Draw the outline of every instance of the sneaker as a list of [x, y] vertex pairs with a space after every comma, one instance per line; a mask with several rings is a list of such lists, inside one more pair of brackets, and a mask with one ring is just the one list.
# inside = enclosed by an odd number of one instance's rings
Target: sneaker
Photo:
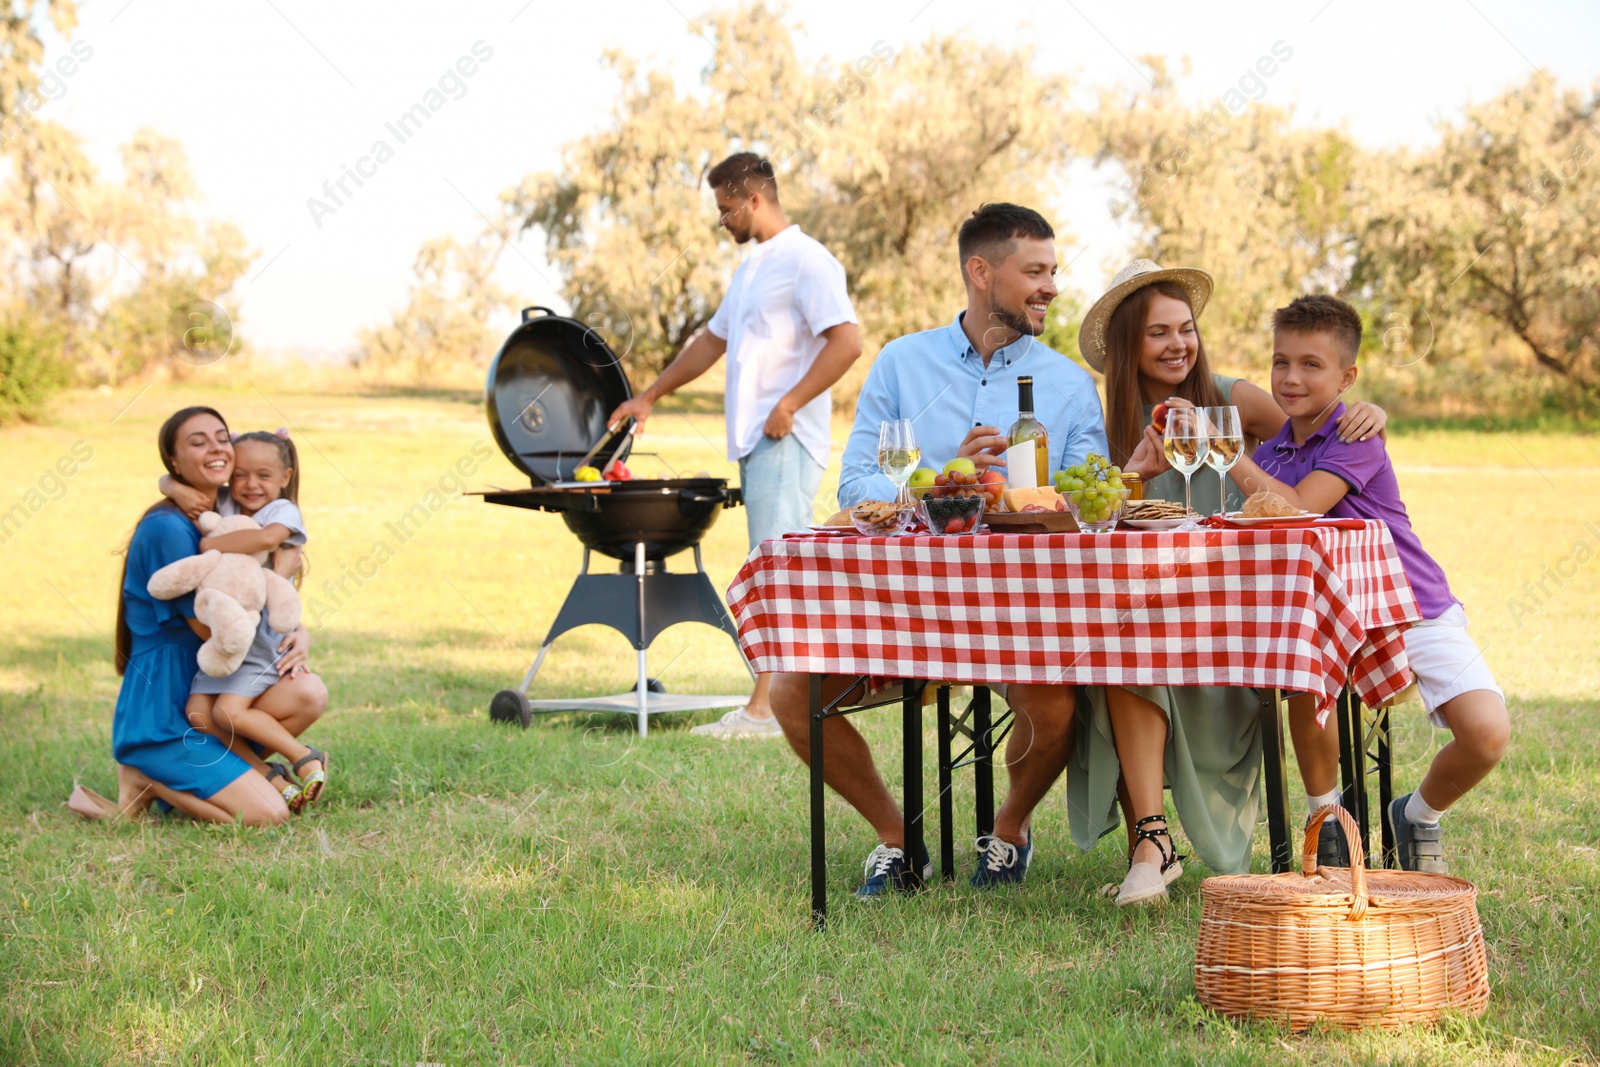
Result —
[[925, 853], [920, 877], [915, 871], [904, 850], [879, 844], [869, 855], [863, 870], [867, 881], [855, 892], [858, 899], [875, 899], [887, 896], [892, 892], [911, 892], [932, 878], [933, 866]]
[[1004, 884], [1022, 884], [1031, 859], [1032, 844], [1030, 831], [1028, 843], [1020, 847], [995, 835], [984, 836], [977, 839], [976, 846], [981, 858], [976, 871], [968, 883], [975, 888], [984, 888]]
[[[1330, 868], [1349, 868], [1351, 864], [1348, 842], [1342, 825], [1331, 813], [1323, 822], [1319, 831], [1317, 855], [1317, 862], [1319, 866]], [[1307, 826], [1310, 820], [1308, 815]]]
[[720, 739], [774, 737], [782, 736], [782, 730], [774, 717], [756, 719], [749, 716], [744, 706], [729, 712], [716, 722], [704, 724], [691, 728], [690, 734], [714, 737]]
[[1405, 810], [1411, 795], [1409, 793], [1392, 801], [1385, 814], [1396, 849], [1401, 870], [1448, 875], [1448, 869], [1442, 845], [1442, 829], [1438, 824], [1426, 826], [1407, 821]]

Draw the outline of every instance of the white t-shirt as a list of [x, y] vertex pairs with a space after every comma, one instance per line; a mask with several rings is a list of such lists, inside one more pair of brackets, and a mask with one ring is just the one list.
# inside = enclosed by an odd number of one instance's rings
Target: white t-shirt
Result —
[[[725, 406], [729, 460], [737, 461], [750, 453], [762, 439], [765, 424], [776, 404], [805, 376], [826, 343], [821, 334], [833, 326], [857, 320], [847, 293], [843, 267], [827, 249], [792, 224], [755, 247], [735, 273], [725, 297], [707, 326], [712, 334], [727, 341]], [[826, 465], [830, 454], [831, 391], [825, 390], [795, 413], [793, 433], [817, 463]]]
[[290, 533], [281, 543], [285, 546], [304, 546], [307, 542], [307, 536], [302, 515], [296, 504], [283, 497], [264, 505], [252, 516], [262, 528], [278, 523], [289, 529]]

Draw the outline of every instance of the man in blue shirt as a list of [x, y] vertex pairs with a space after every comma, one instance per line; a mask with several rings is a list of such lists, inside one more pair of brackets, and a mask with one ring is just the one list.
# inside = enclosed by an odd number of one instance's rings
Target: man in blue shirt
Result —
[[[911, 418], [927, 466], [939, 466], [958, 455], [971, 458], [977, 467], [1003, 466], [1007, 442], [1000, 429], [1017, 418], [1017, 375], [1034, 377], [1035, 414], [1052, 436], [1051, 469], [1078, 461], [1090, 452], [1107, 453], [1103, 414], [1091, 375], [1037, 340], [1057, 289], [1052, 227], [1036, 211], [1008, 203], [981, 206], [961, 227], [958, 243], [968, 305], [949, 326], [896, 339], [882, 349], [863, 387], [845, 454], [839, 496], [843, 507], [868, 499], [894, 500], [894, 485], [876, 469], [879, 424], [886, 419]], [[1005, 756], [1011, 784], [990, 836], [978, 838], [979, 863], [973, 886], [1022, 882], [1032, 853], [1030, 815], [1065, 767], [1071, 751], [1074, 690], [1071, 686], [1014, 685], [997, 687], [1017, 716]], [[824, 780], [873, 825], [880, 842], [866, 861], [866, 881], [857, 896], [874, 897], [915, 886], [932, 872], [924, 842], [905, 840], [903, 814], [878, 773], [863, 737], [843, 718], [831, 718], [824, 725]], [[806, 761], [809, 751], [809, 689], [807, 675], [775, 676], [771, 695], [775, 714], [794, 750]], [[824, 687], [826, 701], [839, 696], [855, 679], [829, 678]], [[867, 702], [859, 691], [848, 702]]]

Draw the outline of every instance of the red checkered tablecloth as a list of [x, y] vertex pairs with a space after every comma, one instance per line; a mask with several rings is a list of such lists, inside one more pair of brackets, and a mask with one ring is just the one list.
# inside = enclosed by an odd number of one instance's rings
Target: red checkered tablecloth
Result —
[[1419, 615], [1387, 526], [1371, 521], [1362, 529], [1209, 529], [1193, 532], [882, 537], [795, 536], [763, 542], [747, 560], [727, 593], [742, 647], [758, 673], [795, 672], [926, 678], [969, 684], [1002, 683], [1254, 686], [1313, 692], [1325, 712], [1349, 678], [1369, 707], [1387, 702], [1410, 682], [1402, 633]]

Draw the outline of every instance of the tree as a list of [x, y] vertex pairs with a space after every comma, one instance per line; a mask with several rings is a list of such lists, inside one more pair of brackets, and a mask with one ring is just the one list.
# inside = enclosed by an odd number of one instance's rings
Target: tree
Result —
[[41, 104], [36, 92], [40, 80], [38, 69], [44, 53], [44, 42], [39, 33], [40, 25], [47, 19], [60, 34], [69, 34], [76, 24], [76, 0], [8, 0], [0, 12], [0, 147], [28, 122], [30, 116]]
[[187, 366], [181, 337], [167, 327], [174, 310], [194, 300], [224, 304], [254, 257], [237, 227], [196, 217], [193, 207], [199, 200], [181, 143], [141, 129], [122, 149], [122, 183], [105, 182], [85, 156], [76, 134], [54, 123], [32, 122], [13, 138], [0, 165], [0, 219], [7, 236], [0, 244], [16, 301], [53, 326], [61, 340], [61, 350], [80, 376], [91, 381], [116, 381], [160, 363], [181, 370]]
[[1363, 222], [1357, 281], [1367, 295], [1383, 300], [1410, 325], [1414, 319], [1428, 318], [1434, 331], [1465, 315], [1479, 316], [1518, 339], [1539, 368], [1591, 398], [1600, 390], [1600, 261], [1596, 230], [1600, 214], [1600, 172], [1594, 122], [1600, 103], [1600, 86], [1588, 92], [1560, 91], [1542, 74], [1500, 97], [1467, 110], [1461, 122], [1442, 125], [1439, 146], [1422, 154], [1398, 156]]
[[414, 264], [415, 279], [406, 306], [385, 325], [360, 331], [354, 363], [388, 373], [397, 370], [425, 379], [438, 368], [455, 364], [485, 364], [499, 341], [487, 324], [494, 312], [510, 308], [510, 298], [494, 286], [490, 278], [505, 241], [483, 237], [466, 245], [451, 238], [435, 238], [423, 244]]
[[[698, 86], [685, 87], [617, 52], [606, 56], [622, 87], [611, 125], [565, 147], [561, 172], [531, 175], [502, 196], [508, 212], [520, 226], [541, 232], [575, 314], [606, 333], [642, 374], [656, 371], [711, 318], [741, 254], [718, 230], [705, 174], [720, 158], [742, 149], [761, 151], [774, 161], [785, 210], [842, 261], [869, 353], [899, 334], [942, 325], [965, 302], [953, 239], [961, 220], [984, 201], [1008, 199], [1044, 207], [1051, 176], [1069, 157], [1067, 84], [1033, 70], [1032, 55], [937, 38], [897, 56], [883, 41], [862, 48], [859, 54], [804, 71], [795, 57], [792, 26], [783, 10], [757, 3], [711, 16], [690, 32], [710, 39], [712, 53]], [[863, 360], [837, 395], [848, 398], [867, 369]]]
[[1119, 164], [1125, 176], [1124, 191], [1108, 205], [1113, 215], [1136, 229], [1135, 253], [1168, 266], [1196, 266], [1213, 274], [1217, 287], [1201, 321], [1214, 363], [1240, 370], [1265, 368], [1270, 354], [1265, 335], [1271, 311], [1302, 291], [1345, 291], [1354, 255], [1353, 199], [1363, 160], [1358, 148], [1335, 131], [1296, 129], [1287, 110], [1228, 96], [1205, 109], [1183, 105], [1163, 60], [1146, 57], [1153, 85], [1130, 95], [1107, 90], [1093, 121], [1090, 144], [1098, 164]]

